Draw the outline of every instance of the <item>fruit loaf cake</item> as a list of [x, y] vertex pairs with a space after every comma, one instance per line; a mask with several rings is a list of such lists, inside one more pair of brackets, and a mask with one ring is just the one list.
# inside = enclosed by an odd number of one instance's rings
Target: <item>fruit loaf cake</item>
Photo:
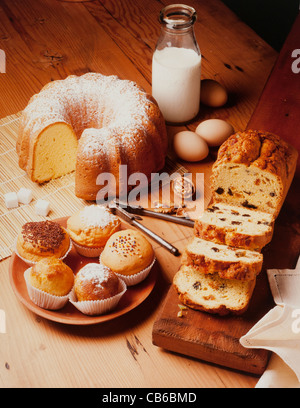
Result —
[[262, 268], [263, 258], [261, 253], [214, 243], [195, 237], [187, 245], [182, 257], [182, 264], [185, 265], [192, 266], [202, 273], [207, 274], [218, 273], [221, 278], [225, 279], [248, 280], [253, 280], [260, 272]]
[[294, 175], [296, 166], [298, 153], [293, 147], [277, 136], [271, 133], [251, 130], [236, 133], [227, 139], [221, 146], [218, 152], [218, 156], [212, 168], [211, 185], [214, 203], [221, 201], [227, 203], [261, 211], [268, 212], [277, 216], [280, 210]]
[[185, 305], [194, 309], [220, 315], [235, 314], [239, 315], [245, 312], [249, 305], [256, 283], [256, 279], [248, 281], [222, 279], [217, 273], [211, 274], [203, 274], [197, 269], [191, 266], [183, 265], [175, 275], [173, 281], [173, 285], [179, 296], [179, 300]]
[[220, 244], [252, 250], [260, 250], [271, 241], [273, 234], [274, 220], [274, 216], [268, 213], [258, 211], [239, 207], [219, 202], [219, 203], [210, 205], [204, 212], [202, 216], [195, 220], [194, 233], [197, 237]]

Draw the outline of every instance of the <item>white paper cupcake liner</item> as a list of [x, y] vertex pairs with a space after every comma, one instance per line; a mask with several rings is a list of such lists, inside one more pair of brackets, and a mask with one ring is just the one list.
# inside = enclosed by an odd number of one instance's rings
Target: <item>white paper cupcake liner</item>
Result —
[[53, 310], [57, 310], [63, 308], [69, 300], [69, 294], [62, 296], [55, 296], [34, 287], [30, 284], [29, 280], [29, 276], [31, 268], [28, 268], [24, 273], [24, 277], [26, 284], [29, 296], [33, 303], [40, 307], [44, 309]]
[[106, 313], [114, 309], [118, 304], [122, 296], [123, 296], [127, 289], [126, 283], [119, 278], [119, 293], [116, 295], [106, 299], [102, 300], [78, 301], [75, 292], [74, 287], [69, 296], [69, 300], [78, 310], [84, 314], [89, 315], [101, 315]]
[[[152, 262], [148, 267], [141, 271], [135, 274], [131, 275], [124, 275], [114, 272], [117, 276], [125, 282], [127, 286], [131, 286], [136, 285], [146, 279], [146, 278], [149, 274], [156, 260], [156, 258], [155, 256]], [[101, 255], [100, 254], [99, 262], [102, 263], [101, 259]]]
[[93, 248], [85, 247], [81, 245], [80, 245], [73, 241], [73, 244], [75, 248], [78, 253], [79, 254], [86, 257], [99, 257], [102, 252], [104, 248], [104, 245], [103, 247]]
[[[18, 257], [22, 260], [29, 266], [33, 266], [39, 262], [37, 261], [31, 261], [23, 257], [18, 253], [17, 246], [17, 239], [16, 237], [14, 244], [14, 251]], [[66, 258], [71, 250], [72, 248], [72, 242], [70, 238], [70, 243], [69, 247], [67, 251], [63, 256], [58, 258], [58, 259], [62, 260]], [[50, 254], [49, 256], [46, 257], [50, 257]]]

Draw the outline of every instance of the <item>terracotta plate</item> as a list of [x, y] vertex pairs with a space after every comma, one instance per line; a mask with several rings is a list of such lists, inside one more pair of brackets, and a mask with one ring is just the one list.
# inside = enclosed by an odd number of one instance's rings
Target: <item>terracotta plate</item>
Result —
[[[11, 257], [9, 268], [10, 281], [15, 294], [18, 298], [29, 310], [46, 319], [61, 323], [73, 325], [89, 325], [96, 324], [114, 319], [126, 313], [140, 305], [149, 295], [152, 291], [155, 285], [157, 274], [157, 264], [155, 264], [147, 278], [142, 282], [135, 286], [129, 287], [116, 308], [107, 314], [98, 316], [88, 316], [83, 314], [75, 308], [69, 301], [65, 307], [57, 311], [46, 310], [39, 307], [32, 302], [28, 296], [26, 284], [24, 278], [24, 271], [29, 267], [14, 252]], [[92, 262], [98, 262], [98, 258], [87, 258], [79, 255], [73, 247], [64, 262], [71, 267], [75, 274], [86, 264]], [[63, 226], [66, 226], [67, 217], [55, 220]], [[123, 227], [128, 227], [124, 225]]]

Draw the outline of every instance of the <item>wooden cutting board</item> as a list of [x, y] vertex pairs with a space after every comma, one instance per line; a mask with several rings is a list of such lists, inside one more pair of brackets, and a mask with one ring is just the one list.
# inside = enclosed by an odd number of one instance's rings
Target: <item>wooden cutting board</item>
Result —
[[[179, 300], [172, 285], [169, 290], [164, 303], [153, 326], [153, 344], [168, 350], [216, 364], [250, 373], [260, 375], [264, 372], [268, 362], [269, 352], [265, 350], [246, 349], [240, 345], [239, 339], [253, 327], [274, 305], [267, 278], [266, 269], [277, 268], [294, 268], [300, 252], [300, 201], [299, 192], [300, 166], [299, 161], [294, 179], [280, 214], [276, 221], [274, 235], [272, 241], [264, 251], [264, 262], [263, 269], [259, 277], [248, 311], [242, 316], [219, 317], [190, 309], [183, 312], [183, 317], [177, 317]], [[300, 17], [299, 15], [284, 45], [254, 113], [247, 128], [269, 131], [277, 134], [300, 150], [300, 140], [299, 136], [300, 122], [300, 74], [293, 73], [292, 66], [292, 51], [299, 48], [300, 28]]]

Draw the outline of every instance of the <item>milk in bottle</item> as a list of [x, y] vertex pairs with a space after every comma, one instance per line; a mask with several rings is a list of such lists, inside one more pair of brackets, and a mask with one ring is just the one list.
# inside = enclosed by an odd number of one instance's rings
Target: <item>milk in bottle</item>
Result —
[[152, 62], [152, 94], [159, 106], [166, 121], [170, 123], [185, 123], [193, 119], [198, 114], [200, 103], [201, 67], [201, 53], [194, 34], [194, 24], [196, 20], [196, 12], [194, 8], [181, 4], [176, 4], [165, 7], [160, 13], [159, 19], [161, 23], [161, 34], [154, 52]]
[[156, 50], [153, 55], [152, 70], [152, 94], [157, 101], [164, 117], [167, 122], [180, 123], [186, 122], [194, 118], [197, 114], [199, 110], [200, 98], [201, 64], [201, 56], [191, 49], [176, 47], [167, 47], [161, 50]]

